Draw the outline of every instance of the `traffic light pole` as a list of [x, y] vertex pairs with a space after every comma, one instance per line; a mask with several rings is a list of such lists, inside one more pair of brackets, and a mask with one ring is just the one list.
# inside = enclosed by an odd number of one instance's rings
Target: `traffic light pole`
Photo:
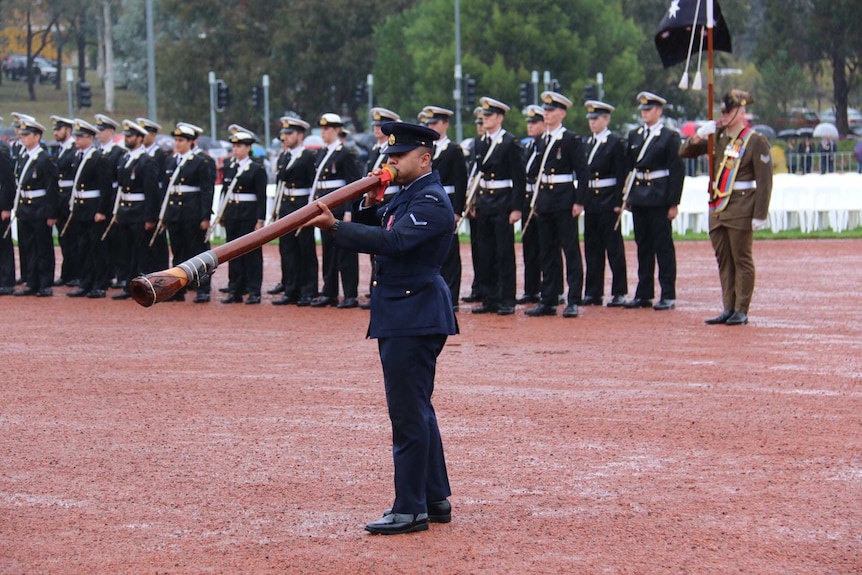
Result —
[[208, 77], [210, 92], [210, 112], [211, 134], [212, 139], [216, 140], [216, 88], [216, 77], [214, 72], [210, 70]]
[[75, 117], [74, 111], [73, 94], [74, 72], [71, 67], [66, 67], [66, 80], [68, 88], [68, 97], [69, 117], [70, 119]]
[[459, 144], [463, 139], [463, 129], [461, 112], [462, 104], [462, 77], [461, 54], [460, 15], [460, 4], [459, 0], [455, 0], [455, 37], [456, 41], [455, 58], [455, 88], [453, 94], [455, 102], [456, 139]]
[[373, 106], [373, 89], [374, 81], [373, 74], [369, 73], [367, 76], [367, 85], [368, 107], [367, 118], [368, 122], [367, 126], [371, 127], [373, 120], [371, 110]]

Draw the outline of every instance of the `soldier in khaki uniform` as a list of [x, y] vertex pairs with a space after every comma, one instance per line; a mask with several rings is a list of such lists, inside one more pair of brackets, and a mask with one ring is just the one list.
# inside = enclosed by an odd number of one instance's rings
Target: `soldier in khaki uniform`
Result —
[[[748, 323], [748, 310], [754, 288], [755, 269], [752, 251], [754, 231], [765, 226], [771, 193], [773, 168], [768, 139], [745, 125], [746, 106], [754, 102], [746, 91], [733, 89], [722, 98], [722, 127], [718, 129], [714, 153], [716, 175], [711, 194], [709, 224], [710, 236], [718, 264], [723, 297], [724, 311], [716, 317], [706, 320], [707, 324], [743, 325]], [[712, 120], [697, 130], [697, 134], [680, 146], [681, 157], [694, 157], [707, 153], [707, 137], [716, 131], [716, 123]]]

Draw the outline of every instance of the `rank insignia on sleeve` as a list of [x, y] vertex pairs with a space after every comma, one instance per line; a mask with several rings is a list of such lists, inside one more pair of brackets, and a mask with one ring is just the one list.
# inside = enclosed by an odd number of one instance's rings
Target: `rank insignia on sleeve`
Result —
[[771, 157], [769, 154], [765, 154], [760, 156], [760, 160], [765, 164], [766, 164], [770, 163], [771, 159]]

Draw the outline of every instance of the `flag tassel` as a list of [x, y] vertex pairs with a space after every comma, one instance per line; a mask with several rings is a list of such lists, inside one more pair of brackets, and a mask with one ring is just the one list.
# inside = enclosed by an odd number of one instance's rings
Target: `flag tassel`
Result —
[[[693, 46], [695, 35], [697, 31], [697, 24], [700, 6], [700, 2], [698, 1], [695, 11], [691, 31], [685, 69], [678, 87], [682, 90], [687, 90], [689, 86], [689, 70], [691, 58], [693, 50]], [[699, 74], [699, 68], [700, 64], [698, 64], [698, 76]], [[701, 51], [702, 49], [702, 42], [701, 44]]]

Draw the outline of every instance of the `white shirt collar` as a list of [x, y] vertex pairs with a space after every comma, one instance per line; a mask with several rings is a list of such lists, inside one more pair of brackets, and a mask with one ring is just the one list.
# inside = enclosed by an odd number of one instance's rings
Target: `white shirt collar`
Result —
[[289, 152], [292, 158], [295, 158], [301, 155], [305, 149], [304, 145], [299, 145], [294, 148], [290, 149]]
[[596, 142], [604, 143], [607, 139], [611, 132], [607, 127], [603, 131], [597, 134], [593, 134], [592, 137], [593, 141]]
[[130, 160], [136, 159], [142, 156], [146, 151], [145, 146], [141, 145], [136, 148], [136, 149], [128, 151], [129, 156]]
[[546, 132], [551, 136], [552, 141], [558, 138], [562, 133], [566, 131], [566, 130], [565, 126], [561, 124], [561, 125], [557, 127], [554, 131], [550, 131]]

